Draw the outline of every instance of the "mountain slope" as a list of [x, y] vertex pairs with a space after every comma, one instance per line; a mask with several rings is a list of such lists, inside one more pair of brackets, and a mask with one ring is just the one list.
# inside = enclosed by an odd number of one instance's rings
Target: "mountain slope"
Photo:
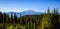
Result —
[[32, 10], [27, 10], [29, 11], [17, 12], [9, 12], [6, 14], [10, 14], [8, 15], [16, 13], [16, 14], [19, 18], [20, 14], [21, 16], [28, 15], [39, 15], [44, 13], [40, 12], [36, 12]]

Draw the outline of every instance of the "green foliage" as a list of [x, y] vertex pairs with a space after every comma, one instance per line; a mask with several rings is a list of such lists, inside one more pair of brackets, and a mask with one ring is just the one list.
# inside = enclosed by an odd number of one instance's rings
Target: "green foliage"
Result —
[[[42, 29], [59, 29], [60, 24], [59, 23], [59, 18], [58, 9], [57, 11], [54, 7], [54, 12], [50, 13], [50, 9], [49, 8], [47, 12], [49, 12], [43, 16], [43, 20], [41, 21], [42, 25]], [[53, 14], [52, 15], [52, 13], [53, 13]]]
[[[55, 7], [52, 13], [48, 7], [47, 13], [39, 15], [31, 15], [21, 16], [21, 15], [20, 13], [20, 18], [17, 17], [15, 12], [14, 15], [11, 13], [11, 17], [8, 17], [10, 16], [5, 13], [0, 12], [0, 29], [7, 29], [5, 28], [12, 26], [10, 25], [14, 26], [11, 28], [14, 28], [22, 26], [22, 28], [27, 29], [37, 29], [41, 28], [39, 29], [60, 29], [59, 26], [60, 28], [60, 14], [58, 12], [58, 7], [56, 10]], [[39, 27], [39, 28], [38, 28], [38, 27]]]

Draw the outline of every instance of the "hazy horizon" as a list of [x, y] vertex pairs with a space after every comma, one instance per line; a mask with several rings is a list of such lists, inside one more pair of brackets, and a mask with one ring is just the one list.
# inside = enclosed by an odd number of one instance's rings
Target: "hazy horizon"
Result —
[[29, 10], [33, 10], [39, 12], [45, 12], [48, 8], [49, 6], [50, 10], [53, 10], [54, 8], [58, 8], [58, 9], [60, 13], [60, 0], [0, 0], [0, 11], [3, 12], [20, 12]]

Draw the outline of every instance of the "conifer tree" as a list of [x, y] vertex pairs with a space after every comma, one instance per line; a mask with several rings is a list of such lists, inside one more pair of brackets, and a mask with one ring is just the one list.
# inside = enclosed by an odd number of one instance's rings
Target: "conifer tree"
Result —
[[10, 18], [8, 14], [7, 16], [7, 22], [9, 25], [9, 23]]
[[3, 13], [3, 23], [6, 23], [6, 13]]
[[50, 17], [51, 17], [50, 12], [50, 10], [49, 7], [47, 12], [49, 13], [45, 14], [44, 14], [42, 22], [42, 29], [50, 29], [51, 25], [51, 22]]
[[0, 23], [4, 22], [3, 21], [3, 15], [1, 11], [0, 13]]
[[8, 19], [8, 17], [6, 13], [5, 15], [5, 21], [6, 19], [5, 23], [7, 23]]
[[6, 29], [5, 25], [6, 21], [6, 13], [4, 11], [3, 16], [3, 29]]
[[48, 7], [47, 13], [50, 14], [50, 9]]
[[18, 23], [18, 19], [17, 18], [16, 13], [14, 13], [14, 21], [13, 19], [14, 23]]
[[10, 23], [13, 23], [13, 14], [11, 12]]
[[60, 22], [60, 14], [59, 16], [59, 24]]

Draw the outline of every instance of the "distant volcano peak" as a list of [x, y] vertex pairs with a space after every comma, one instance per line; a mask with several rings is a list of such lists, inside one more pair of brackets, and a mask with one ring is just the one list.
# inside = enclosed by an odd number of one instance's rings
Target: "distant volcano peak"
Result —
[[33, 10], [28, 10], [26, 11], [22, 11], [25, 12], [36, 12]]

